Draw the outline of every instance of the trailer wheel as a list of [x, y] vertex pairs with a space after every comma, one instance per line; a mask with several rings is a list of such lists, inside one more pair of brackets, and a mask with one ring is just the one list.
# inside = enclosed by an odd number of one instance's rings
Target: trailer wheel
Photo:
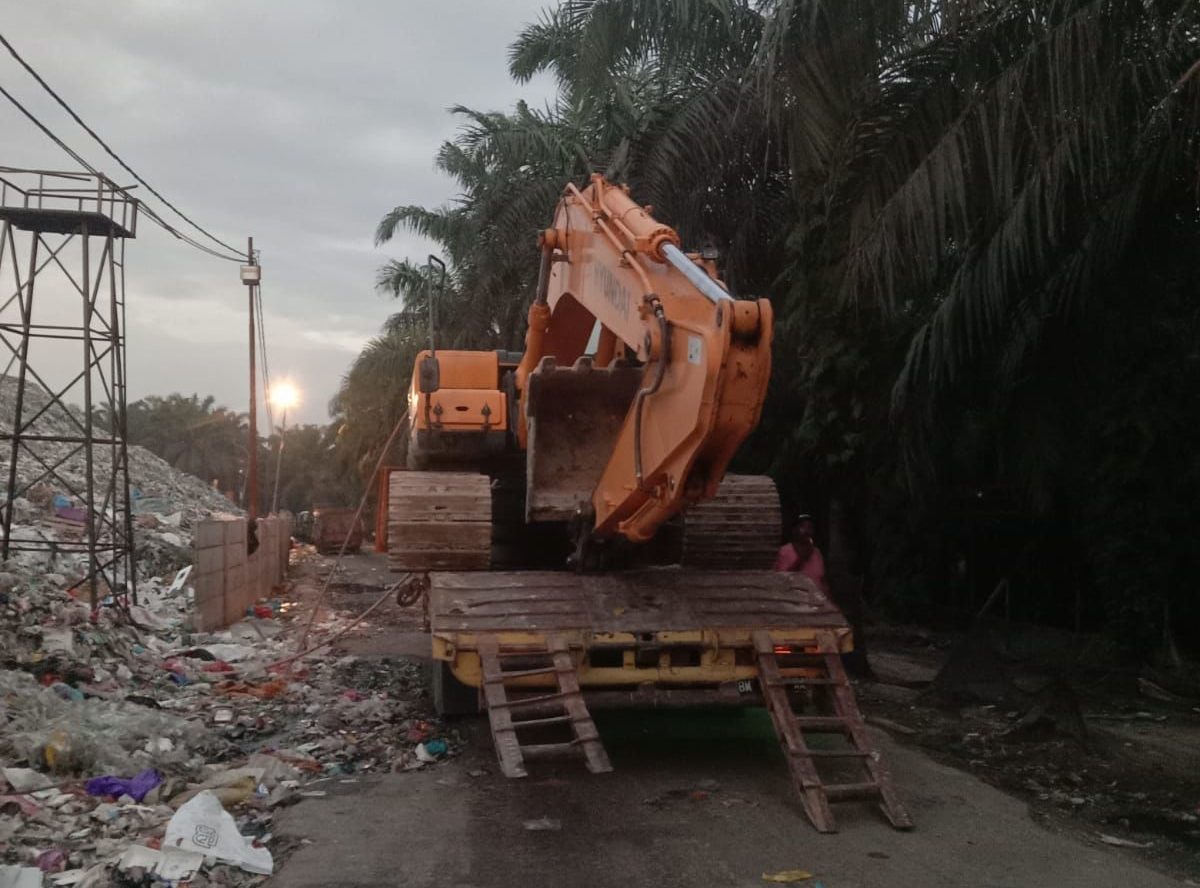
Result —
[[480, 710], [478, 689], [465, 685], [455, 677], [448, 663], [442, 660], [434, 660], [432, 672], [432, 692], [435, 711], [442, 716], [476, 715]]

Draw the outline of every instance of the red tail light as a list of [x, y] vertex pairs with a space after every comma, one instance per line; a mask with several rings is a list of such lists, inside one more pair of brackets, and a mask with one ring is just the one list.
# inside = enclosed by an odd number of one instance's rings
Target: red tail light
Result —
[[788, 655], [793, 653], [793, 650], [791, 646], [783, 645], [774, 645], [774, 653], [777, 655]]

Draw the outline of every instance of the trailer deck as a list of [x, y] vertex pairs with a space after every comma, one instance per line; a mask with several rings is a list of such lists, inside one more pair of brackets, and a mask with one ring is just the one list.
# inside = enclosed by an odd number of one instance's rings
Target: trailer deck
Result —
[[[793, 787], [813, 825], [822, 833], [836, 830], [831, 801], [874, 800], [894, 827], [907, 829], [912, 824], [870, 739], [840, 658], [851, 647], [851, 633], [842, 614], [811, 581], [799, 574], [696, 570], [674, 567], [593, 576], [560, 572], [432, 572], [427, 604], [434, 653], [462, 684], [481, 689], [501, 770], [509, 777], [525, 777], [528, 759], [579, 755], [593, 774], [612, 770], [590, 711], [598, 706], [706, 705], [716, 703], [767, 706], [788, 764]], [[812, 735], [834, 735], [833, 745], [810, 746]], [[817, 768], [820, 761], [837, 771], [831, 781]], [[820, 714], [800, 714], [808, 707]]]

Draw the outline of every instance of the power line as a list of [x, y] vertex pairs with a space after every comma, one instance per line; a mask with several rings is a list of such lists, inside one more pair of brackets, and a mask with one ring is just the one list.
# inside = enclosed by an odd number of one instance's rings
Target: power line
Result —
[[187, 235], [177, 229], [161, 218], [153, 209], [143, 202], [138, 202], [142, 212], [155, 223], [176, 238], [193, 247], [216, 258], [240, 264], [244, 263], [244, 257], [238, 256], [229, 256], [219, 252]]
[[[93, 175], [103, 177], [103, 174], [51, 130], [3, 86], [0, 86], [0, 93], [44, 134], [82, 167]], [[240, 264], [244, 259], [240, 256], [228, 256], [218, 252], [180, 231], [166, 221], [149, 205], [143, 201], [139, 201], [139, 206], [143, 214], [176, 238], [214, 257]]]
[[101, 175], [98, 171], [88, 163], [85, 159], [72, 149], [46, 126], [9, 92], [0, 85], [0, 92], [25, 116], [47, 136], [83, 167], [94, 175]]
[[[132, 168], [92, 129], [86, 124], [64, 99], [59, 96], [28, 62], [21, 56], [1, 32], [0, 41], [13, 57], [80, 126], [119, 164], [142, 185], [181, 218], [198, 231], [222, 247], [236, 254], [238, 250], [209, 232], [193, 220], [167, 199]], [[65, 148], [65, 144], [55, 137], [55, 141]], [[43, 127], [43, 131], [49, 132]], [[85, 167], [91, 168], [85, 163]]]

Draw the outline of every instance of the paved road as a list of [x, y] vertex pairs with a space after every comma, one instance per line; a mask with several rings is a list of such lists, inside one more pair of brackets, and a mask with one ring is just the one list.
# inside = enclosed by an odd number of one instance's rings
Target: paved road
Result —
[[[568, 767], [512, 782], [498, 775], [481, 722], [468, 723], [473, 740], [464, 757], [423, 772], [367, 778], [356, 784], [329, 783], [327, 798], [306, 800], [280, 815], [277, 832], [312, 839], [290, 858], [270, 884], [284, 888], [357, 888], [361, 886], [458, 886], [462, 888], [700, 886], [763, 886], [763, 872], [802, 868], [810, 871], [828, 888], [1148, 888], [1180, 884], [1117, 850], [1046, 829], [1030, 820], [1024, 804], [962, 773], [935, 763], [920, 753], [881, 740], [918, 827], [910, 833], [893, 832], [869, 807], [835, 806], [842, 832], [827, 837], [814, 833], [789, 794], [783, 763], [762, 713], [701, 719], [691, 714], [610, 715], [599, 723], [617, 771], [597, 777]], [[561, 831], [526, 831], [522, 822], [545, 817], [561, 820]], [[467, 771], [486, 767], [488, 774], [472, 778]], [[711, 791], [698, 800], [689, 793], [706, 787]]]

